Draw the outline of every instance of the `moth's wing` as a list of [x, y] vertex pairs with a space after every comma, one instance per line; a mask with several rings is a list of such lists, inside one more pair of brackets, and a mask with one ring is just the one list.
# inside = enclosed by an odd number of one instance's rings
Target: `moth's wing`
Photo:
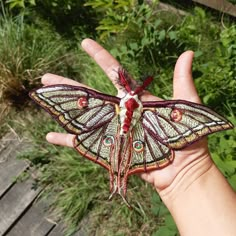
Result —
[[189, 145], [207, 135], [218, 131], [232, 128], [233, 126], [230, 122], [220, 115], [210, 109], [206, 106], [182, 100], [171, 100], [173, 101], [149, 102], [144, 103], [144, 110], [142, 116], [142, 122], [144, 129], [148, 131], [149, 135], [154, 136], [163, 144], [167, 146], [172, 149], [176, 150], [181, 149]]
[[[65, 85], [53, 85], [51, 86], [47, 86], [30, 92], [30, 97], [35, 101], [54, 117], [62, 127], [70, 133], [74, 134], [78, 134], [82, 132], [89, 131], [96, 128], [104, 125], [108, 123], [116, 114], [116, 106], [118, 106], [120, 99], [116, 97], [103, 94], [84, 87]], [[78, 102], [81, 98], [86, 104], [85, 106], [78, 107]]]
[[173, 153], [169, 147], [164, 144], [158, 139], [156, 135], [150, 134], [149, 130], [144, 127], [142, 123], [142, 118], [136, 125], [133, 129], [132, 138], [132, 142], [131, 149], [132, 147], [131, 156], [131, 161], [129, 171], [129, 175], [139, 172], [143, 172], [162, 168], [172, 162], [173, 158], [174, 158]]
[[[233, 125], [226, 119], [210, 109], [208, 107], [198, 104], [181, 100], [171, 100], [173, 101], [150, 102], [143, 102], [143, 112], [140, 120], [133, 130], [133, 148], [132, 157], [129, 174], [131, 174], [148, 170], [157, 169], [167, 165], [173, 160], [174, 155], [172, 149], [175, 150], [181, 149], [189, 145], [207, 135], [218, 131], [233, 128]], [[137, 152], [134, 147], [137, 142], [143, 143], [143, 150]]]
[[90, 160], [94, 161], [94, 162], [99, 164], [109, 170], [111, 165], [111, 160], [117, 150], [116, 139], [119, 133], [120, 126], [118, 118], [118, 115], [116, 115], [108, 122], [102, 126], [99, 127], [88, 131], [82, 132], [74, 137], [74, 146], [76, 149], [78, 151], [84, 156]]

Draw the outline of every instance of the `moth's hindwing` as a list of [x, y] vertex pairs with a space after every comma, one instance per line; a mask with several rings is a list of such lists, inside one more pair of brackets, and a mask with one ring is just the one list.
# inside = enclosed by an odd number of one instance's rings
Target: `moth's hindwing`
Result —
[[118, 136], [119, 132], [119, 127], [118, 116], [114, 116], [110, 121], [103, 125], [95, 129], [87, 131], [88, 132], [82, 132], [74, 138], [74, 146], [82, 155], [91, 160], [99, 164], [109, 170], [111, 164], [111, 160], [115, 153], [117, 148], [117, 144], [116, 137]]
[[173, 153], [169, 147], [162, 143], [151, 133], [149, 133], [147, 129], [143, 125], [141, 121], [133, 128], [132, 139], [132, 152], [131, 150], [132, 156], [130, 166], [129, 174], [131, 174], [139, 172], [143, 172], [162, 168], [167, 165], [170, 164], [173, 159]]
[[168, 146], [169, 148], [177, 150], [185, 147], [202, 138], [202, 137], [221, 130], [229, 129], [233, 127], [233, 125], [223, 117], [218, 114], [207, 107], [202, 105], [185, 101], [177, 100], [157, 102], [155, 107], [155, 103], [147, 103], [146, 107], [144, 103], [143, 121], [143, 125], [145, 129], [151, 136], [156, 136], [159, 141], [163, 144]]

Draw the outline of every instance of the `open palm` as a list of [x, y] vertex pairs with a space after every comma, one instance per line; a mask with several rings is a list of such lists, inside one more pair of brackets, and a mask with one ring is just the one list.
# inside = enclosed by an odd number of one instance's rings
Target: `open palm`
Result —
[[[148, 182], [154, 185], [159, 193], [163, 191], [173, 184], [175, 185], [179, 182], [181, 182], [181, 176], [188, 174], [188, 170], [192, 168], [197, 163], [202, 163], [206, 168], [210, 168], [212, 162], [211, 161], [208, 151], [206, 139], [204, 139], [180, 151], [175, 151], [175, 159], [171, 164], [162, 169], [147, 172], [141, 174], [141, 177]], [[174, 72], [173, 87], [173, 99], [181, 99], [197, 103], [201, 103], [196, 90], [192, 78], [191, 70], [193, 55], [193, 51], [187, 51], [180, 56], [177, 61]], [[117, 89], [118, 91], [118, 97], [122, 97], [124, 95], [122, 90], [118, 89], [121, 87], [117, 83], [117, 74], [116, 72], [121, 66], [118, 61], [111, 56], [107, 51], [94, 41], [90, 39], [85, 39], [82, 43], [83, 48], [97, 63], [101, 67]], [[64, 146], [73, 147], [73, 141], [74, 135], [70, 134], [58, 133], [52, 132], [47, 135], [48, 142]], [[42, 77], [42, 82], [44, 85], [63, 84], [82, 86], [87, 87], [73, 80], [51, 74], [47, 74]], [[157, 101], [161, 99], [146, 92], [141, 97], [141, 101]]]

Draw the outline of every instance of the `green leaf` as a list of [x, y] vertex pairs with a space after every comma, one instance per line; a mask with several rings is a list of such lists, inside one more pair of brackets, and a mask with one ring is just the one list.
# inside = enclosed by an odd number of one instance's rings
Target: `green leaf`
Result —
[[169, 210], [168, 209], [162, 202], [159, 210], [159, 216], [164, 216], [170, 214]]
[[25, 8], [25, 5], [24, 0], [10, 0], [6, 1], [7, 5], [8, 3], [11, 10], [12, 9], [16, 7], [23, 8]]
[[197, 58], [203, 55], [203, 52], [199, 50], [198, 50], [194, 52], [194, 57]]
[[174, 31], [169, 31], [168, 34], [171, 40], [176, 40], [177, 38], [177, 33]]
[[157, 29], [160, 25], [162, 22], [162, 20], [161, 19], [157, 19], [154, 23], [154, 28]]
[[208, 104], [208, 101], [212, 99], [211, 98], [215, 95], [211, 93], [208, 94], [203, 97], [203, 102], [204, 104]]
[[33, 6], [37, 5], [36, 4], [35, 0], [29, 0], [29, 3]]
[[129, 46], [132, 50], [138, 50], [138, 44], [136, 43], [130, 43]]
[[217, 153], [212, 153], [212, 157], [215, 163], [218, 167], [224, 174], [229, 173], [234, 173], [235, 169], [234, 167], [228, 165], [227, 162], [223, 161]]
[[233, 175], [229, 178], [228, 179], [229, 183], [236, 192], [236, 175], [235, 174]]
[[168, 228], [174, 231], [178, 230], [177, 229], [176, 225], [172, 216], [170, 214], [166, 216], [165, 219], [165, 223]]
[[165, 39], [166, 35], [166, 31], [165, 30], [161, 30], [159, 34], [159, 40], [162, 41]]
[[233, 161], [227, 161], [227, 163], [225, 163], [231, 167], [236, 168], [236, 160], [231, 160]]
[[163, 226], [164, 227], [160, 227], [158, 231], [157, 231], [153, 234], [151, 235], [154, 236], [174, 236], [173, 232], [169, 229], [167, 227]]

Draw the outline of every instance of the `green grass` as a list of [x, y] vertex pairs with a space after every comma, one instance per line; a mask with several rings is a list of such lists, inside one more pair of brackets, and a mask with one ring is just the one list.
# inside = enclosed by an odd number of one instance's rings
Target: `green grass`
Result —
[[76, 58], [75, 60], [76, 55], [69, 51], [67, 43], [63, 40], [61, 36], [54, 32], [47, 23], [43, 22], [37, 26], [33, 24], [29, 25], [25, 24], [23, 14], [15, 18], [5, 15], [0, 18], [0, 39], [1, 43], [0, 52], [0, 105], [4, 108], [0, 115], [0, 122], [7, 115], [12, 105], [20, 109], [28, 103], [28, 92], [30, 89], [40, 85], [40, 77], [49, 70], [51, 73], [62, 74], [69, 77], [77, 74], [75, 69], [77, 65]]

